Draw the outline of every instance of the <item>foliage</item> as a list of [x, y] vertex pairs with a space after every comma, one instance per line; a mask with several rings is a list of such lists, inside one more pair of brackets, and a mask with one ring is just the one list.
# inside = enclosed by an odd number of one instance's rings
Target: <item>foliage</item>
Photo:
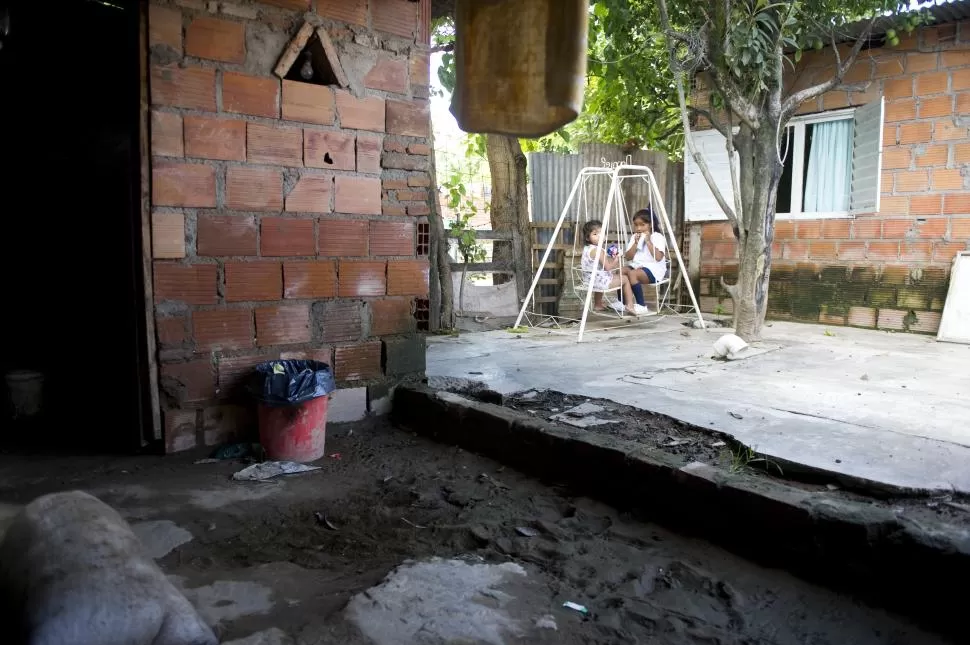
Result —
[[449, 208], [454, 210], [456, 216], [454, 220], [449, 223], [449, 230], [456, 240], [458, 251], [464, 263], [483, 262], [487, 257], [486, 251], [477, 241], [474, 229], [469, 225], [471, 220], [478, 214], [478, 209], [473, 200], [468, 196], [466, 187], [459, 174], [455, 174], [442, 184], [446, 194], [446, 201]]

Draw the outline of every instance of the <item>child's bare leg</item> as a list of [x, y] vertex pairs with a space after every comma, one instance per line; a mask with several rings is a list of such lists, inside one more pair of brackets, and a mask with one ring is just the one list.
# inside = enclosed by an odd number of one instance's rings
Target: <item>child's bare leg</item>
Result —
[[626, 304], [626, 310], [631, 313], [636, 313], [636, 310], [634, 306], [635, 300], [631, 283], [627, 276], [623, 275], [622, 278], [622, 285], [624, 296], [624, 301]]
[[604, 308], [603, 301], [603, 292], [593, 292], [593, 305], [594, 309], [598, 310]]

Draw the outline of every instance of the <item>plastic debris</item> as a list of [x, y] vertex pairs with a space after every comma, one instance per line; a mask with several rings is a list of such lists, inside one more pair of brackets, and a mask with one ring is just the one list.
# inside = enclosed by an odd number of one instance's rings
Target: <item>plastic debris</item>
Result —
[[741, 414], [734, 412], [730, 412], [729, 415], [736, 419], [743, 419], [743, 417]]
[[563, 607], [574, 610], [583, 614], [588, 614], [589, 612], [585, 606], [569, 601], [563, 603]]
[[550, 629], [557, 632], [558, 628], [555, 619], [552, 615], [545, 615], [536, 619], [535, 626], [540, 629]]
[[539, 533], [537, 530], [530, 527], [521, 526], [515, 528], [516, 532], [520, 535], [524, 537], [535, 537], [539, 535]]
[[261, 481], [284, 475], [296, 474], [319, 470], [319, 466], [311, 466], [304, 464], [286, 461], [267, 461], [249, 466], [233, 474], [232, 479], [239, 481]]

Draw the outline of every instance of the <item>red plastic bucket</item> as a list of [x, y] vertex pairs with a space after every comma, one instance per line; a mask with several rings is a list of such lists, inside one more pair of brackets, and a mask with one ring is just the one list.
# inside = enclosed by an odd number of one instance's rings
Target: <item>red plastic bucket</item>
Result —
[[329, 396], [322, 396], [300, 404], [289, 406], [272, 406], [260, 403], [258, 407], [258, 417], [260, 441], [269, 459], [278, 461], [313, 462], [323, 457], [325, 453], [325, 437], [328, 401]]

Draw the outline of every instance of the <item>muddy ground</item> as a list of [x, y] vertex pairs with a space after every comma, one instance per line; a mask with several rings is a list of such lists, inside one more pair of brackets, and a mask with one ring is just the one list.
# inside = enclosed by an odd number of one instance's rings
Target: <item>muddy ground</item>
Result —
[[[368, 643], [343, 614], [350, 598], [379, 583], [392, 569], [409, 559], [461, 556], [496, 563], [515, 561], [529, 575], [506, 591], [514, 597], [506, 610], [518, 628], [503, 635], [506, 643], [567, 643], [930, 645], [945, 642], [896, 617], [799, 580], [783, 572], [755, 566], [709, 544], [684, 537], [571, 492], [555, 482], [540, 482], [473, 454], [415, 437], [379, 421], [331, 427], [322, 470], [268, 483], [232, 482], [229, 475], [245, 466], [238, 460], [209, 464], [193, 464], [202, 454], [162, 458], [29, 458], [0, 455], [0, 502], [17, 505], [43, 493], [70, 488], [86, 489], [119, 508], [131, 521], [170, 520], [194, 536], [159, 561], [164, 570], [176, 578], [226, 641], [275, 626], [300, 643]], [[562, 606], [568, 600], [587, 606], [587, 616]], [[488, 605], [489, 598], [472, 598], [467, 601]]]

